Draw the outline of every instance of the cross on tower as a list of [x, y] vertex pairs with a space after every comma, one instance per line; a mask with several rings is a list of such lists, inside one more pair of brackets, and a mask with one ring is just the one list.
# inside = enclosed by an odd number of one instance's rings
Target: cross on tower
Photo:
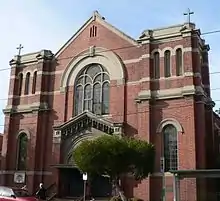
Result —
[[18, 56], [22, 55], [21, 54], [21, 49], [23, 49], [23, 47], [20, 43], [19, 47], [15, 48], [18, 49]]
[[186, 14], [187, 18], [187, 22], [190, 23], [190, 16], [194, 14], [194, 12], [193, 12], [188, 8], [186, 13], [184, 13], [184, 17]]

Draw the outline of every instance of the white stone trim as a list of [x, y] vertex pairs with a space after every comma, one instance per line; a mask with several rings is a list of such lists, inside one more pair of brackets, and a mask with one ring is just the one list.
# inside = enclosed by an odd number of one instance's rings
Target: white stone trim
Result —
[[[30, 78], [33, 78], [34, 72], [37, 71], [37, 75], [61, 75], [63, 72], [63, 70], [56, 71], [52, 72], [38, 71], [36, 69], [32, 71], [27, 71], [19, 72], [18, 76], [21, 72], [23, 75], [26, 74], [28, 72], [32, 73], [31, 74]], [[15, 75], [11, 75], [10, 78], [11, 79], [13, 79], [17, 77]]]
[[160, 57], [162, 57], [163, 56], [162, 51], [163, 50], [156, 48], [158, 49], [153, 49], [151, 52], [151, 59], [153, 59], [154, 53], [158, 52]]
[[16, 139], [20, 139], [19, 138], [22, 133], [25, 133], [27, 136], [29, 141], [31, 137], [30, 131], [26, 129], [21, 129], [17, 134]]
[[[130, 81], [124, 84], [129, 85], [135, 85], [139, 84], [143, 82], [151, 81], [166, 80], [164, 79], [168, 80], [179, 79], [181, 78], [194, 76], [195, 77], [201, 77], [201, 74], [200, 73], [186, 72], [185, 71], [184, 75], [180, 76], [173, 75], [173, 76], [167, 78], [163, 77], [162, 77], [159, 79], [150, 79], [150, 77], [144, 77], [137, 81]], [[61, 91], [59, 90], [55, 90], [57, 91], [45, 92], [36, 91], [35, 94], [30, 94], [18, 96], [13, 95], [9, 95], [8, 97], [9, 99], [12, 98], [27, 97], [31, 97], [37, 95], [60, 95], [61, 93]], [[125, 82], [121, 82], [122, 85]], [[120, 84], [120, 82], [117, 83]]]
[[200, 86], [188, 85], [190, 86], [186, 86], [178, 88], [165, 89], [152, 91], [150, 90], [143, 90], [138, 93], [138, 99], [151, 99], [151, 97], [153, 97], [159, 100], [162, 99], [170, 99], [182, 97], [185, 95], [192, 95], [197, 93], [202, 94], [204, 94], [204, 90]]
[[161, 50], [162, 56], [163, 58], [164, 56], [165, 51], [168, 51], [166, 50], [170, 51], [171, 57], [173, 54], [173, 48], [171, 47], [166, 47]]
[[[177, 55], [176, 54], [176, 50], [179, 48], [181, 48], [183, 52], [183, 53], [188, 52], [199, 52], [198, 48], [186, 47], [184, 49], [182, 45], [178, 45], [173, 48], [169, 47], [167, 47], [161, 50], [159, 49], [155, 49], [150, 53], [152, 54], [143, 54], [141, 57], [132, 59], [124, 60], [123, 61], [124, 64], [137, 63], [141, 61], [142, 59], [147, 58], [153, 58], [153, 54], [156, 52], [159, 52], [161, 58], [162, 56], [163, 58], [163, 52], [168, 49], [171, 51], [171, 56]], [[28, 68], [28, 72], [31, 72], [31, 76], [29, 77], [33, 77], [34, 72], [37, 71], [37, 74], [38, 75], [58, 75], [63, 74], [64, 71], [63, 70], [59, 70], [54, 72], [49, 72], [39, 71], [38, 72], [36, 68], [33, 70], [29, 70]], [[17, 76], [13, 75], [9, 77], [11, 78], [9, 79], [13, 79]], [[25, 69], [23, 72], [19, 72], [25, 74], [27, 74], [26, 73]]]
[[156, 133], [161, 133], [163, 129], [165, 126], [170, 124], [174, 126], [177, 130], [177, 132], [179, 132], [183, 133], [184, 131], [182, 126], [176, 119], [172, 118], [167, 118], [163, 120], [159, 123], [159, 124], [156, 130]]
[[9, 95], [8, 98], [18, 98], [22, 97], [20, 98], [28, 97], [32, 97], [38, 95], [60, 95], [60, 93], [61, 95], [60, 90], [56, 90], [58, 91], [44, 92], [36, 91], [35, 94], [28, 94], [26, 95], [22, 94], [21, 96]]
[[36, 175], [49, 175], [47, 176], [52, 175], [52, 172], [48, 171], [18, 171], [14, 170], [10, 171], [6, 170], [0, 170], [0, 175], [13, 175], [16, 171], [16, 173], [19, 172], [25, 173], [27, 175], [31, 175], [29, 176]]
[[88, 49], [84, 51], [74, 58], [66, 68], [62, 76], [60, 86], [62, 88], [64, 88], [68, 86], [73, 86], [77, 76], [84, 67], [92, 63], [97, 63], [102, 65], [106, 68], [109, 73], [110, 77], [110, 80], [124, 80], [125, 77], [124, 72], [124, 67], [122, 62], [117, 55], [113, 52], [104, 48], [97, 47], [99, 48], [95, 48], [95, 55], [93, 56], [87, 56], [89, 55], [89, 51]]

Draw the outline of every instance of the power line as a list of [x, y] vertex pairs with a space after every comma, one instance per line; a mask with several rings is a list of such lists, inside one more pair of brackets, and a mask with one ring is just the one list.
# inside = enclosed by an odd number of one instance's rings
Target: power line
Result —
[[[160, 110], [161, 108], [161, 114], [164, 111], [166, 111], [166, 114], [169, 115], [167, 112], [167, 111], [175, 109], [180, 109], [190, 107], [194, 107], [194, 104], [192, 103], [187, 103], [186, 102], [184, 106], [182, 102], [181, 104], [177, 104], [174, 106], [170, 106], [170, 107], [165, 104], [155, 105], [149, 105], [150, 109], [143, 111], [139, 112], [130, 112], [126, 113], [127, 116], [132, 115], [136, 115], [145, 113], [151, 113], [151, 109], [157, 109], [157, 113], [159, 108]], [[21, 123], [13, 124], [13, 126], [20, 125], [18, 126], [27, 125], [32, 125], [37, 123], [35, 122], [32, 122], [28, 123]], [[51, 123], [53, 125], [58, 125], [66, 122], [62, 121], [56, 121], [56, 120], [53, 122], [47, 122], [47, 124]], [[34, 119], [33, 117], [28, 116], [21, 119], [23, 120], [31, 118]], [[2, 124], [0, 127], [8, 126], [8, 124]], [[118, 116], [118, 115], [111, 114], [111, 118], [112, 117]], [[193, 102], [198, 104], [202, 102]], [[173, 111], [169, 113], [171, 114], [173, 114]], [[9, 117], [12, 118], [13, 120], [13, 117]]]
[[[111, 51], [121, 50], [131, 48], [136, 48], [138, 47], [133, 45], [131, 46], [127, 46], [115, 48], [110, 49], [106, 50], [98, 51], [98, 53], [106, 52]], [[211, 34], [218, 33], [220, 32], [220, 30], [214, 30], [216, 31], [211, 31], [202, 33], [201, 35], [207, 35]], [[59, 58], [59, 60], [63, 60], [68, 59], [77, 58], [77, 56], [69, 56], [71, 57], [67, 57]], [[0, 71], [11, 70], [9, 69], [16, 68], [16, 66], [14, 67], [0, 69]], [[81, 55], [78, 55], [78, 57], [81, 56], [89, 56], [89, 54], [85, 54]], [[216, 73], [220, 73], [220, 72], [216, 72]]]
[[215, 30], [213, 31], [205, 32], [200, 35], [207, 35], [211, 34], [220, 33], [220, 30]]
[[[21, 99], [26, 98], [24, 99], [35, 96], [35, 94], [31, 94], [30, 96], [28, 95], [22, 96], [24, 97], [19, 97], [19, 96], [15, 98], [0, 98], [0, 101], [5, 101], [9, 99], [11, 100], [12, 99]], [[216, 88], [211, 88], [210, 91], [213, 91], [220, 90], [220, 88], [218, 87]], [[68, 92], [74, 92], [74, 88], [73, 90], [68, 90]], [[55, 94], [51, 94], [48, 96], [52, 96]], [[220, 100], [216, 100], [216, 101], [220, 101]]]

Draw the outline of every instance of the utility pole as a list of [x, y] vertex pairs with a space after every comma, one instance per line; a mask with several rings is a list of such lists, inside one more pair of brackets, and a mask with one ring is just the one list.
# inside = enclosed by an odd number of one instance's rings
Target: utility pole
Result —
[[164, 157], [162, 157], [160, 158], [160, 162], [162, 177], [162, 201], [166, 201], [166, 187], [165, 172], [165, 161]]

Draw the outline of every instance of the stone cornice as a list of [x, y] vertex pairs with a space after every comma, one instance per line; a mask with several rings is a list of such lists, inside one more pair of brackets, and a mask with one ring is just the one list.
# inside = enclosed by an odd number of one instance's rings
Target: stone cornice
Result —
[[48, 104], [44, 102], [38, 102], [34, 103], [25, 105], [19, 105], [17, 106], [9, 105], [5, 107], [7, 108], [3, 109], [3, 113], [6, 114], [24, 113], [31, 113], [43, 111], [47, 111], [50, 110]]
[[86, 111], [72, 118], [68, 121], [63, 123], [63, 124], [56, 126], [52, 127], [54, 128], [54, 137], [57, 138], [61, 137], [62, 136], [63, 138], [67, 138], [70, 136], [74, 135], [82, 130], [83, 130], [90, 127], [101, 131], [108, 134], [120, 134], [124, 131], [122, 131], [123, 123], [115, 123], [104, 117], [100, 116], [98, 116], [88, 111]]
[[153, 91], [149, 90], [144, 90], [139, 92], [137, 99], [136, 97], [136, 102], [140, 102], [142, 101], [154, 99], [158, 100], [169, 99], [178, 98], [190, 95], [204, 95], [204, 91], [202, 88], [202, 87], [191, 85], [193, 86], [185, 86], [180, 88], [166, 89]]
[[52, 60], [54, 58], [54, 54], [49, 50], [43, 50], [38, 52], [26, 54], [19, 56], [15, 56], [9, 63], [13, 68], [15, 65], [28, 64], [33, 63], [37, 63], [41, 61], [45, 61]]
[[199, 29], [196, 29], [195, 24], [191, 23], [186, 23], [184, 24], [183, 24], [167, 27], [155, 29], [151, 29], [143, 31], [141, 35], [137, 41], [142, 44], [151, 41], [155, 41], [159, 40], [160, 41], [165, 39], [169, 39], [180, 37], [180, 38], [195, 35], [200, 36], [200, 34], [201, 34]]

